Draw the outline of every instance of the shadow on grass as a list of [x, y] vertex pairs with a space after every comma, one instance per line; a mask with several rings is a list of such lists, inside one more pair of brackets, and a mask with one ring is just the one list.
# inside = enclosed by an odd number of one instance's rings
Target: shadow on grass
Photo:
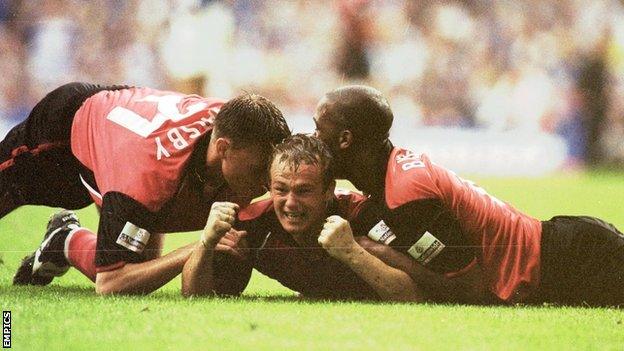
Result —
[[153, 295], [157, 299], [188, 301], [211, 301], [213, 300], [252, 303], [268, 303], [275, 304], [290, 303], [312, 305], [343, 304], [356, 304], [360, 306], [407, 306], [405, 305], [451, 308], [502, 309], [533, 309], [537, 310], [560, 309], [582, 309], [586, 310], [599, 309], [622, 309], [624, 306], [609, 306], [567, 305], [551, 303], [535, 304], [516, 304], [512, 305], [504, 304], [474, 304], [443, 302], [427, 302], [423, 303], [403, 302], [393, 302], [373, 300], [320, 299], [302, 297], [295, 295], [245, 295], [233, 297], [222, 296], [218, 297], [213, 296], [184, 298], [179, 293], [171, 292], [160, 292]]
[[57, 286], [53, 285], [47, 286], [24, 286], [4, 285], [0, 285], [0, 295], [22, 295], [29, 298], [41, 298], [61, 296], [65, 297], [69, 297], [73, 296], [78, 297], [83, 297], [94, 296], [94, 289], [89, 287], [79, 286]]
[[93, 287], [74, 285], [60, 286], [56, 285], [44, 286], [15, 286], [1, 284], [0, 289], [0, 296], [7, 296], [12, 295], [19, 298], [30, 299], [56, 299], [61, 298], [65, 299], [80, 298], [100, 298], [113, 300], [136, 301], [154, 301], [192, 303], [216, 301], [225, 302], [231, 302], [283, 304], [325, 305], [330, 304], [355, 304], [363, 306], [403, 306], [408, 305], [433, 307], [507, 309], [533, 309], [540, 310], [569, 308], [589, 310], [598, 309], [623, 309], [624, 306], [609, 306], [601, 307], [585, 305], [565, 305], [549, 303], [539, 304], [517, 304], [513, 305], [497, 304], [469, 304], [442, 302], [413, 303], [405, 302], [391, 302], [371, 300], [356, 300], [320, 299], [306, 298], [295, 295], [245, 295], [232, 297], [222, 296], [212, 296], [185, 298], [177, 291], [158, 291], [148, 295], [117, 295], [102, 297], [96, 295]]

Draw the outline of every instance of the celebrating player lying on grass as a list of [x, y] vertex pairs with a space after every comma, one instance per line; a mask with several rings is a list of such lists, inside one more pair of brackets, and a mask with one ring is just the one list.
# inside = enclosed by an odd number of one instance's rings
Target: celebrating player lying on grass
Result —
[[46, 285], [73, 266], [95, 282], [97, 293], [145, 293], [155, 290], [181, 272], [190, 250], [178, 250], [160, 258], [163, 232], [198, 230], [204, 227], [212, 202], [227, 200], [243, 205], [264, 192], [267, 163], [273, 146], [291, 134], [281, 113], [270, 101], [260, 96], [246, 94], [228, 101], [144, 88], [71, 83], [54, 90], [35, 106], [26, 121], [13, 128], [0, 145], [0, 218], [25, 203], [77, 209], [94, 202], [101, 207], [98, 234], [81, 227], [74, 212], [64, 211], [50, 218], [44, 240], [36, 252], [25, 258], [14, 279], [14, 284]]
[[[473, 301], [489, 301], [490, 297], [503, 302], [553, 302], [569, 304], [610, 305], [624, 303], [624, 235], [611, 225], [593, 217], [558, 216], [543, 222], [524, 214], [450, 171], [430, 161], [428, 157], [393, 145], [388, 138], [393, 116], [389, 104], [378, 91], [366, 86], [348, 86], [327, 93], [320, 101], [315, 114], [316, 133], [329, 147], [335, 157], [337, 177], [348, 179], [359, 189], [370, 195], [374, 205], [368, 208], [376, 213], [378, 225], [367, 235], [382, 245], [387, 245], [397, 250], [387, 250], [380, 256], [386, 263], [410, 273], [415, 282], [427, 293], [457, 299], [459, 294]], [[473, 275], [467, 282], [475, 282], [471, 289], [462, 289], [444, 277]], [[485, 289], [479, 288], [481, 281]]]
[[[214, 204], [202, 236], [185, 266], [182, 275], [183, 294], [187, 295], [226, 294], [240, 294], [247, 285], [253, 268], [274, 279], [291, 289], [311, 298], [364, 298], [409, 301], [420, 299], [419, 293], [407, 273], [389, 266], [370, 254], [355, 242], [352, 235], [343, 235], [346, 219], [353, 220], [356, 227], [358, 221], [355, 217], [365, 203], [365, 198], [359, 194], [334, 192], [333, 161], [325, 145], [316, 138], [302, 135], [295, 135], [276, 147], [270, 169], [270, 189], [271, 199], [254, 203], [238, 213], [238, 221], [234, 222], [239, 206], [227, 202]], [[229, 231], [233, 224], [238, 229]]]

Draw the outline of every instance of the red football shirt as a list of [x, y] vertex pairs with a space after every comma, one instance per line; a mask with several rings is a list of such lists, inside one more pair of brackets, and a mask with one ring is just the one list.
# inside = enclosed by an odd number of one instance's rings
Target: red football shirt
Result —
[[100, 92], [87, 99], [75, 115], [72, 127], [71, 146], [73, 154], [88, 168], [94, 173], [96, 183], [100, 193], [90, 190], [95, 202], [101, 206], [101, 196], [110, 191], [120, 192], [129, 196], [145, 206], [150, 211], [156, 212], [176, 193], [185, 166], [199, 137], [212, 130], [214, 118], [223, 104], [223, 100], [144, 88], [129, 88], [120, 90]]
[[491, 291], [504, 301], [519, 301], [539, 284], [540, 259], [541, 222], [522, 213], [510, 205], [495, 198], [473, 183], [458, 176], [453, 172], [431, 162], [426, 155], [418, 155], [408, 150], [394, 147], [389, 159], [386, 177], [386, 204], [390, 210], [409, 202], [431, 199], [438, 199], [459, 222], [460, 227], [470, 244], [478, 248], [477, 260], [482, 268]]

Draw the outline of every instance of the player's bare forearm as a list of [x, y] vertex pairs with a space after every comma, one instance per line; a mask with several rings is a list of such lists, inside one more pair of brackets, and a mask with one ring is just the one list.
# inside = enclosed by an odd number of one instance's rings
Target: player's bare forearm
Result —
[[159, 288], [164, 285], [180, 273], [191, 253], [192, 247], [195, 244], [190, 244], [174, 251], [164, 256], [140, 263], [129, 263], [121, 268], [111, 271], [101, 272], [96, 275], [96, 293], [101, 295], [118, 294], [147, 294]]
[[426, 294], [430, 299], [438, 301], [445, 301], [465, 303], [481, 303], [488, 298], [479, 266], [475, 266], [463, 275], [453, 278], [449, 278], [441, 274], [436, 273], [422, 266], [409, 257], [385, 245], [377, 243], [365, 237], [358, 237], [357, 242], [361, 245], [369, 252], [381, 260], [386, 264], [407, 273], [413, 280]]
[[[189, 259], [184, 265], [182, 277], [182, 294], [187, 297], [192, 296], [204, 296], [213, 293], [214, 287], [213, 264], [214, 252], [221, 241], [230, 242], [232, 246], [236, 246], [236, 242], [227, 237], [227, 234], [232, 228], [238, 208], [238, 204], [227, 202], [216, 202], [212, 204], [206, 225], [200, 237], [200, 241], [194, 244], [192, 253]], [[228, 247], [234, 251], [236, 250], [232, 247]]]
[[200, 241], [195, 244], [191, 255], [184, 266], [182, 274], [182, 295], [186, 297], [195, 296], [205, 296], [213, 293], [214, 288], [213, 267], [214, 248], [208, 248]]
[[407, 273], [388, 265], [362, 248], [354, 239], [349, 222], [338, 216], [329, 216], [324, 225], [318, 239], [319, 244], [332, 256], [351, 268], [360, 277], [374, 289], [383, 300], [400, 301], [413, 301], [418, 302], [424, 300], [423, 295]]
[[359, 276], [372, 287], [383, 300], [392, 301], [400, 301], [423, 302], [425, 299], [423, 294], [418, 287], [407, 273], [403, 271], [390, 266], [368, 252], [363, 247], [357, 245], [344, 253], [339, 259], [348, 266]]

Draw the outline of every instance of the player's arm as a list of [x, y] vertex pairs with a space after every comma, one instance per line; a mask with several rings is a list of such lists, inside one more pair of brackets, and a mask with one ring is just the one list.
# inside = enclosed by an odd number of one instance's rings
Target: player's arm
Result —
[[434, 272], [424, 267], [408, 256], [386, 245], [371, 240], [367, 237], [356, 237], [356, 242], [370, 253], [381, 260], [386, 264], [407, 273], [413, 280], [426, 294], [428, 298], [437, 301], [441, 301], [461, 303], [480, 303], [493, 302], [494, 297], [489, 294], [485, 285], [481, 269], [476, 262], [472, 263], [459, 274], [450, 278], [445, 275]]
[[184, 266], [182, 274], [182, 294], [187, 297], [192, 296], [203, 296], [217, 294], [237, 295], [244, 289], [250, 277], [251, 267], [247, 265], [237, 248], [239, 242], [247, 233], [233, 230], [232, 225], [235, 221], [238, 205], [227, 202], [218, 202], [213, 204], [205, 227], [199, 242], [195, 243], [190, 257]]
[[351, 268], [355, 273], [372, 287], [383, 300], [398, 301], [408, 301], [419, 302], [424, 301], [424, 295], [406, 272], [388, 265], [367, 251], [355, 241], [349, 222], [338, 216], [329, 216], [317, 241], [329, 254]]
[[116, 294], [146, 294], [156, 290], [164, 285], [179, 274], [192, 249], [192, 245], [187, 245], [176, 250], [164, 256], [155, 259], [140, 263], [128, 263], [120, 268], [103, 272], [96, 273], [96, 293], [101, 295]]
[[126, 195], [115, 192], [110, 192], [104, 195], [100, 216], [96, 250], [96, 293], [104, 295], [109, 294], [144, 294], [154, 291], [172, 279], [181, 272], [183, 266], [190, 254], [192, 246], [188, 245], [161, 257], [153, 258], [158, 255], [153, 250], [159, 250], [161, 235], [151, 234], [143, 228], [149, 228], [156, 219], [144, 206]]

